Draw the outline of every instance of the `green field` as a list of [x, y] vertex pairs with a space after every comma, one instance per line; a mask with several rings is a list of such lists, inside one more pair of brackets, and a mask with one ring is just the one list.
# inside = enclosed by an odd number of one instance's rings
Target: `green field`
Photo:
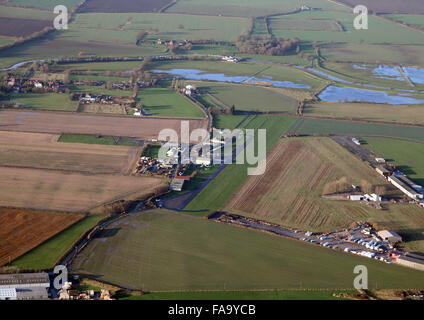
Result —
[[[25, 8], [15, 7], [6, 6], [0, 5], [0, 17], [12, 17], [24, 19], [50, 20], [54, 19], [56, 15], [51, 11], [45, 11]], [[31, 1], [24, 1], [28, 3]]]
[[139, 102], [143, 105], [144, 110], [153, 116], [168, 117], [191, 118], [204, 118], [205, 116], [201, 109], [185, 97], [168, 88], [143, 88], [139, 90], [137, 98]]
[[[290, 38], [297, 37], [305, 41], [330, 42], [346, 42], [359, 44], [362, 40], [366, 43], [378, 44], [389, 43], [394, 45], [399, 44], [405, 45], [416, 44], [424, 44], [424, 34], [418, 31], [403, 27], [395, 23], [370, 15], [369, 18], [369, 30], [356, 30], [352, 23], [355, 17], [353, 13], [330, 12], [318, 11], [307, 11], [291, 15], [271, 17], [271, 27], [274, 35], [278, 37]], [[308, 30], [308, 27], [314, 19], [322, 22], [322, 30]], [[343, 27], [344, 31], [334, 30], [334, 21], [339, 22]], [[311, 24], [317, 29], [318, 23]], [[287, 30], [287, 25], [291, 26], [291, 29]]]
[[[33, 8], [38, 8], [46, 10], [51, 10], [56, 6], [58, 5], [58, 2], [54, 0], [37, 0], [36, 4], [35, 5], [34, 1], [28, 0], [10, 0], [9, 2], [12, 4], [22, 6]], [[62, 0], [59, 5], [63, 5], [67, 6], [69, 11], [76, 5], [80, 4], [82, 0]]]
[[366, 137], [361, 139], [366, 143], [364, 146], [392, 163], [400, 170], [413, 180], [419, 184], [424, 186], [424, 143], [419, 143], [407, 141], [392, 139]]
[[[247, 172], [248, 164], [238, 165], [240, 164], [231, 164], [226, 167], [214, 180], [209, 183], [207, 187], [200, 192], [184, 209], [188, 211], [192, 211], [192, 214], [202, 216], [217, 210], [231, 197], [233, 192], [243, 183], [247, 177]], [[266, 149], [268, 152], [294, 122], [296, 118], [275, 116], [258, 115], [250, 116], [246, 121], [242, 123], [241, 128], [246, 129], [266, 129], [267, 142]]]
[[13, 94], [9, 102], [21, 104], [25, 107], [35, 108], [43, 110], [70, 111], [75, 111], [77, 106], [77, 101], [70, 100], [69, 95], [65, 94], [53, 93], [45, 93], [37, 94], [31, 93], [23, 94]]
[[223, 115], [219, 114], [217, 115], [213, 115], [213, 125], [215, 128], [222, 129], [235, 129], [239, 123], [240, 123], [249, 117], [250, 116], [244, 115]]
[[158, 292], [141, 295], [134, 295], [121, 299], [124, 300], [346, 300], [342, 298], [338, 298], [335, 294], [343, 293], [346, 294], [356, 294], [357, 290], [346, 290], [342, 291], [328, 290], [302, 290], [275, 290], [253, 291], [231, 291], [191, 292]]
[[379, 124], [359, 122], [342, 121], [304, 118], [298, 120], [289, 131], [301, 134], [308, 134], [306, 135], [321, 134], [348, 135], [367, 136], [373, 136], [397, 138], [407, 139], [411, 140], [424, 141], [424, 128], [421, 127], [405, 126], [386, 124]]
[[315, 8], [325, 10], [344, 11], [348, 11], [349, 9], [343, 6], [337, 5], [328, 1], [322, 0], [305, 0], [301, 2], [294, 0], [278, 1], [280, 0], [263, 0], [259, 2], [254, 0], [217, 0], [213, 1], [203, 0], [181, 0], [169, 8], [166, 12], [214, 15], [233, 16], [256, 17], [271, 14], [289, 12], [300, 8], [301, 5], [306, 5]]
[[98, 280], [146, 291], [171, 290], [237, 290], [322, 288], [343, 289], [353, 289], [353, 270], [356, 265], [364, 265], [368, 268], [370, 288], [395, 288], [422, 287], [424, 283], [422, 272], [373, 260], [335, 251], [298, 241], [197, 218], [182, 214], [161, 210], [156, 210], [133, 215], [111, 224], [88, 245], [76, 259], [71, 267], [72, 272], [96, 276]]
[[80, 86], [72, 85], [68, 85], [70, 86], [66, 86], [71, 90], [71, 92], [79, 93], [96, 94], [102, 95], [119, 96], [123, 96], [128, 97], [133, 95], [133, 91], [123, 90], [106, 89], [102, 86], [92, 86], [78, 85]]
[[386, 16], [402, 23], [404, 22], [409, 25], [416, 26], [423, 28], [424, 28], [424, 15], [404, 14], [388, 14]]
[[132, 139], [128, 138], [117, 137], [101, 136], [79, 135], [75, 134], [63, 134], [59, 137], [58, 142], [71, 143], [99, 144], [104, 145], [114, 145], [131, 146], [135, 146], [139, 145]]
[[287, 113], [296, 113], [298, 105], [298, 101], [275, 90], [270, 90], [261, 86], [231, 84], [211, 82], [194, 82], [201, 94], [202, 101], [205, 101], [207, 106], [215, 106], [221, 108], [230, 108], [234, 105], [236, 111], [278, 112]]
[[82, 219], [70, 227], [61, 232], [12, 262], [11, 265], [22, 269], [37, 270], [52, 268], [59, 258], [61, 258], [73, 244], [80, 237], [88, 230], [97, 224], [104, 217], [93, 215]]
[[318, 102], [320, 103], [309, 103], [305, 105], [303, 111], [304, 115], [309, 116], [327, 117], [338, 118], [387, 122], [415, 124], [424, 124], [424, 105], [406, 105], [398, 106], [382, 104], [358, 103]]

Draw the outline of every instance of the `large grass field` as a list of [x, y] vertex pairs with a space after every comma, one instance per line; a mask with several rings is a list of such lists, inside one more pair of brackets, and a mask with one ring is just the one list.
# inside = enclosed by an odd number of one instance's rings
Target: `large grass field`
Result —
[[369, 137], [361, 138], [366, 143], [364, 146], [384, 158], [391, 162], [400, 170], [406, 174], [420, 185], [424, 185], [424, 144], [413, 142], [394, 139], [390, 139]]
[[226, 1], [222, 0], [211, 1], [203, 0], [181, 0], [169, 8], [166, 12], [186, 13], [212, 15], [235, 16], [254, 17], [263, 16], [269, 14], [282, 13], [292, 11], [300, 8], [301, 5], [306, 5], [311, 7], [325, 10], [344, 11], [348, 11], [348, 8], [323, 0], [305, 0], [300, 3], [294, 0], [281, 1], [277, 0], [264, 0], [259, 2], [254, 0], [230, 0]]
[[[9, 2], [12, 4], [16, 5], [23, 6], [30, 8], [37, 8], [47, 10], [51, 10], [56, 6], [58, 5], [58, 2], [54, 0], [39, 0], [34, 3], [34, 1], [28, 0], [10, 0]], [[63, 5], [67, 6], [69, 11], [76, 5], [80, 4], [82, 2], [79, 0], [62, 0], [59, 5]]]
[[423, 28], [424, 28], [424, 15], [412, 14], [390, 14], [386, 16], [402, 23], [405, 23], [409, 25], [416, 26]]
[[424, 105], [407, 105], [397, 106], [385, 104], [355, 103], [320, 102], [318, 103], [312, 103], [304, 105], [303, 113], [307, 116], [329, 117], [349, 119], [390, 122], [397, 123], [424, 124]]
[[68, 94], [51, 93], [33, 94], [35, 93], [27, 94], [21, 93], [23, 94], [13, 94], [10, 99], [10, 102], [20, 104], [25, 107], [28, 107], [43, 110], [70, 111], [75, 111], [77, 106], [77, 101], [71, 101]]
[[[385, 43], [408, 45], [411, 44], [418, 44], [422, 45], [424, 42], [424, 34], [418, 31], [407, 28], [386, 20], [373, 16], [369, 16], [369, 30], [356, 30], [353, 25], [353, 21], [356, 16], [352, 13], [331, 12], [317, 11], [306, 11], [297, 14], [271, 17], [271, 28], [274, 35], [278, 37], [290, 38], [297, 37], [305, 41], [330, 42], [346, 42], [359, 44], [362, 40], [366, 43], [380, 44]], [[334, 27], [334, 22], [341, 24], [344, 30], [341, 30]], [[321, 27], [320, 30], [310, 30], [310, 27]]]
[[252, 291], [211, 291], [207, 292], [203, 291], [179, 292], [157, 292], [140, 295], [134, 295], [126, 297], [120, 300], [345, 300], [347, 299], [337, 297], [337, 294], [354, 294], [358, 292], [355, 290], [309, 290], [311, 289], [304, 290], [301, 289], [297, 290], [274, 290]]
[[52, 268], [59, 258], [66, 253], [73, 243], [87, 231], [95, 225], [104, 217], [97, 215], [92, 215], [84, 218], [58, 234], [49, 239], [40, 245], [12, 262], [11, 265], [23, 269], [37, 270], [40, 269], [48, 269]]
[[424, 141], [424, 128], [420, 127], [406, 126], [387, 124], [380, 124], [360, 122], [340, 121], [333, 120], [304, 118], [302, 119], [298, 119], [297, 121], [290, 130], [297, 133], [310, 135], [315, 134], [324, 134], [347, 135], [370, 136], [389, 137], [407, 139], [411, 140]]
[[[246, 32], [248, 25], [248, 19], [238, 18], [203, 16], [178, 15], [147, 13], [122, 13], [118, 14], [110, 13], [77, 14], [75, 21], [72, 25], [72, 32], [79, 35], [86, 40], [91, 40], [111, 42], [115, 41], [126, 44], [136, 44], [136, 36], [139, 31], [144, 30], [149, 32], [147, 39], [180, 40], [187, 39], [191, 40], [206, 39], [213, 39], [219, 41], [235, 41], [238, 36]], [[99, 29], [105, 31], [99, 34]]]
[[271, 90], [263, 87], [248, 85], [229, 84], [210, 82], [194, 82], [201, 94], [200, 99], [205, 102], [205, 104], [209, 106], [216, 106], [220, 108], [231, 108], [233, 105], [237, 111], [279, 112], [286, 113], [296, 113], [298, 105], [298, 101], [275, 90]]
[[[248, 164], [231, 164], [226, 167], [216, 178], [209, 183], [207, 187], [200, 192], [184, 209], [191, 212], [195, 215], [205, 215], [218, 209], [230, 198], [232, 194], [243, 182], [247, 177]], [[273, 116], [258, 115], [251, 116], [239, 127], [245, 129], [267, 129], [266, 135], [267, 139], [266, 144], [266, 150], [269, 151], [294, 122], [296, 118], [286, 117], [279, 117]]]
[[187, 98], [180, 95], [173, 90], [168, 88], [143, 88], [139, 90], [137, 99], [142, 105], [145, 111], [149, 113], [152, 116], [169, 117], [192, 118], [204, 118], [205, 115], [200, 108], [193, 103]]
[[111, 224], [91, 241], [75, 260], [71, 267], [71, 272], [95, 276], [98, 280], [146, 291], [173, 290], [206, 290], [291, 289], [314, 288], [352, 289], [355, 275], [352, 271], [356, 265], [365, 265], [368, 269], [370, 288], [409, 288], [422, 287], [424, 283], [422, 272], [394, 265], [388, 265], [381, 262], [316, 246], [311, 244], [232, 226], [185, 215], [161, 210], [155, 210], [136, 214]]

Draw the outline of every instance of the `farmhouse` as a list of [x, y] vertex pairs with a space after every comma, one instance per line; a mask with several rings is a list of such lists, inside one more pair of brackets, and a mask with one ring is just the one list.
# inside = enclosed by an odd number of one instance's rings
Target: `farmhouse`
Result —
[[211, 159], [208, 157], [198, 157], [197, 159], [196, 157], [195, 164], [200, 165], [209, 166], [211, 163]]
[[44, 273], [34, 273], [12, 274], [0, 274], [0, 299], [34, 300], [48, 299], [48, 289], [50, 285], [49, 277], [47, 273], [43, 272]]
[[385, 230], [381, 230], [383, 231], [378, 231], [377, 233], [380, 238], [391, 243], [395, 243], [400, 242], [402, 241], [402, 237], [395, 232], [393, 231]]

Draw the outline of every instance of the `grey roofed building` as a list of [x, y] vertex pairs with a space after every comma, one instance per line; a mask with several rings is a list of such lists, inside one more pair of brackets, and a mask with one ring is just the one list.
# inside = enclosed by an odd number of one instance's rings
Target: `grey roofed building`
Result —
[[44, 272], [40, 273], [31, 273], [9, 274], [0, 274], [0, 288], [18, 288], [39, 287], [49, 287], [50, 283], [48, 274]]
[[37, 300], [48, 299], [48, 289], [50, 286], [50, 282], [48, 274], [44, 272], [40, 273], [32, 273], [10, 274], [0, 274], [0, 290], [6, 295], [12, 295], [12, 296], [8, 297], [9, 299], [13, 299], [13, 291], [16, 296], [15, 299], [20, 300]]

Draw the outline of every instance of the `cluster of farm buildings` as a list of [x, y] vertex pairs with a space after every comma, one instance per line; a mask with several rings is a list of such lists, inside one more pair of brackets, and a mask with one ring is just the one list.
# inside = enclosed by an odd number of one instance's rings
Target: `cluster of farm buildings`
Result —
[[[384, 158], [376, 157], [374, 161], [378, 164], [372, 167], [376, 170], [377, 174], [378, 173], [382, 176], [389, 182], [398, 189], [404, 194], [418, 204], [424, 208], [424, 188], [420, 185], [417, 184], [410, 179], [405, 174], [398, 170], [394, 170], [386, 166], [386, 162]], [[380, 196], [376, 194], [367, 195], [353, 194], [350, 197], [351, 200], [355, 200], [380, 201], [382, 200]], [[360, 141], [356, 138], [352, 138], [352, 142], [359, 146], [361, 145]]]
[[27, 79], [23, 78], [11, 77], [4, 81], [3, 86], [16, 93], [44, 92], [48, 92], [63, 93], [65, 92], [66, 88], [62, 80], [42, 80], [38, 78], [33, 78]]
[[79, 292], [78, 290], [72, 290], [73, 283], [67, 281], [62, 284], [60, 289], [56, 289], [51, 284], [52, 282], [48, 273], [44, 272], [38, 273], [0, 274], [0, 300], [45, 300], [49, 299], [70, 300], [113, 300], [108, 290], [102, 289], [100, 291], [88, 290]]

